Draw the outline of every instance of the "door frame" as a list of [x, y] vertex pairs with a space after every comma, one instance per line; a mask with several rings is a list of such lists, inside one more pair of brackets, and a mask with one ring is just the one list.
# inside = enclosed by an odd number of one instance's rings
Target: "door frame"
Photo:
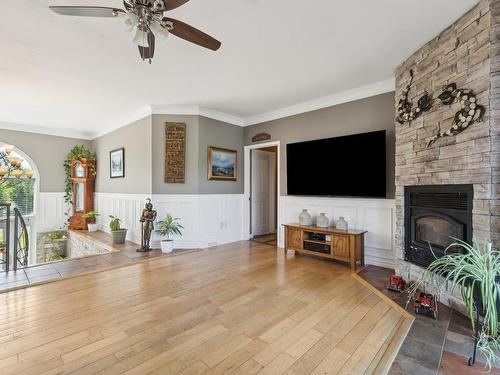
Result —
[[277, 230], [277, 239], [279, 244], [280, 230], [281, 225], [280, 218], [280, 190], [281, 168], [280, 141], [274, 141], [245, 146], [244, 147], [244, 196], [243, 219], [243, 235], [246, 240], [253, 238], [251, 231], [251, 220], [250, 222], [251, 209], [251, 150], [256, 150], [269, 147], [277, 147], [277, 179], [276, 183], [277, 185], [276, 208], [277, 224], [276, 222]]

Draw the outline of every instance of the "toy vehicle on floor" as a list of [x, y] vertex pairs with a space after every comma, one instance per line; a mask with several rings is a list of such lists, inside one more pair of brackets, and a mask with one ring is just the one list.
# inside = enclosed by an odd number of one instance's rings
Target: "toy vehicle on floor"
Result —
[[394, 275], [390, 277], [389, 282], [387, 286], [387, 289], [397, 292], [401, 292], [405, 289], [406, 285], [406, 283], [402, 277]]
[[417, 297], [414, 303], [414, 309], [416, 314], [429, 316], [433, 318], [433, 319], [437, 319], [438, 314], [437, 301], [437, 297], [431, 294], [422, 292], [418, 292]]

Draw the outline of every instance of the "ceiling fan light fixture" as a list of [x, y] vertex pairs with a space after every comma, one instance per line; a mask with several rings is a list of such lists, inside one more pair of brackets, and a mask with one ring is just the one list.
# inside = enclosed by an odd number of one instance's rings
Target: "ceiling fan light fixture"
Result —
[[214, 51], [217, 51], [221, 46], [221, 42], [190, 25], [181, 21], [172, 18], [166, 17], [164, 13], [177, 9], [191, 0], [122, 0], [124, 9], [102, 6], [49, 6], [50, 9], [57, 14], [67, 16], [119, 18], [128, 31], [134, 32], [133, 41], [138, 48], [140, 55], [143, 60], [151, 60], [154, 56], [156, 39], [166, 39], [171, 34], [186, 41]]
[[156, 37], [162, 40], [168, 38], [169, 34], [170, 34], [168, 30], [161, 25], [160, 23], [156, 22], [152, 22], [150, 25], [151, 32], [152, 31], [155, 35]]
[[133, 43], [141, 47], [145, 47], [145, 48], [149, 47], [148, 36], [148, 32], [143, 30], [139, 25], [136, 29], [136, 31], [135, 35], [133, 39]]
[[124, 24], [127, 30], [129, 31], [133, 31], [135, 27], [139, 24], [139, 20], [136, 14], [132, 13], [126, 13], [125, 16]]

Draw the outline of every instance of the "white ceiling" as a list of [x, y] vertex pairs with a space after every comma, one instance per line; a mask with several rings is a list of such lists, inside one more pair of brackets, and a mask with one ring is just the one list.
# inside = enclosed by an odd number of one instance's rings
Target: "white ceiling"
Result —
[[192, 0], [169, 15], [193, 25], [222, 41], [222, 48], [216, 53], [172, 37], [158, 46], [152, 66], [141, 61], [136, 47], [119, 19], [96, 19], [59, 16], [49, 11], [48, 5], [87, 5], [120, 6], [120, 0], [14, 0], [2, 2], [0, 33], [0, 126], [56, 134], [76, 135], [90, 138], [121, 126], [155, 108], [159, 111], [207, 113], [243, 125], [316, 108], [338, 102], [391, 90], [394, 70], [407, 56], [457, 19], [475, 4], [477, 0], [217, 0]]

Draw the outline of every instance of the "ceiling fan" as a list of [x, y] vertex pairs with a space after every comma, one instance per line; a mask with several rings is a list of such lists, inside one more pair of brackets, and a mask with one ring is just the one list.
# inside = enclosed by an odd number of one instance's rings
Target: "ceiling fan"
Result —
[[135, 31], [133, 42], [138, 45], [139, 52], [142, 59], [151, 61], [154, 56], [156, 38], [163, 39], [171, 34], [190, 42], [215, 51], [219, 49], [221, 45], [219, 41], [199, 30], [185, 23], [169, 17], [164, 17], [164, 13], [179, 7], [190, 1], [188, 0], [124, 0], [123, 4], [125, 9], [106, 7], [92, 6], [50, 6], [49, 8], [57, 14], [69, 16], [96, 17], [116, 17], [123, 18], [125, 25], [129, 31]]

